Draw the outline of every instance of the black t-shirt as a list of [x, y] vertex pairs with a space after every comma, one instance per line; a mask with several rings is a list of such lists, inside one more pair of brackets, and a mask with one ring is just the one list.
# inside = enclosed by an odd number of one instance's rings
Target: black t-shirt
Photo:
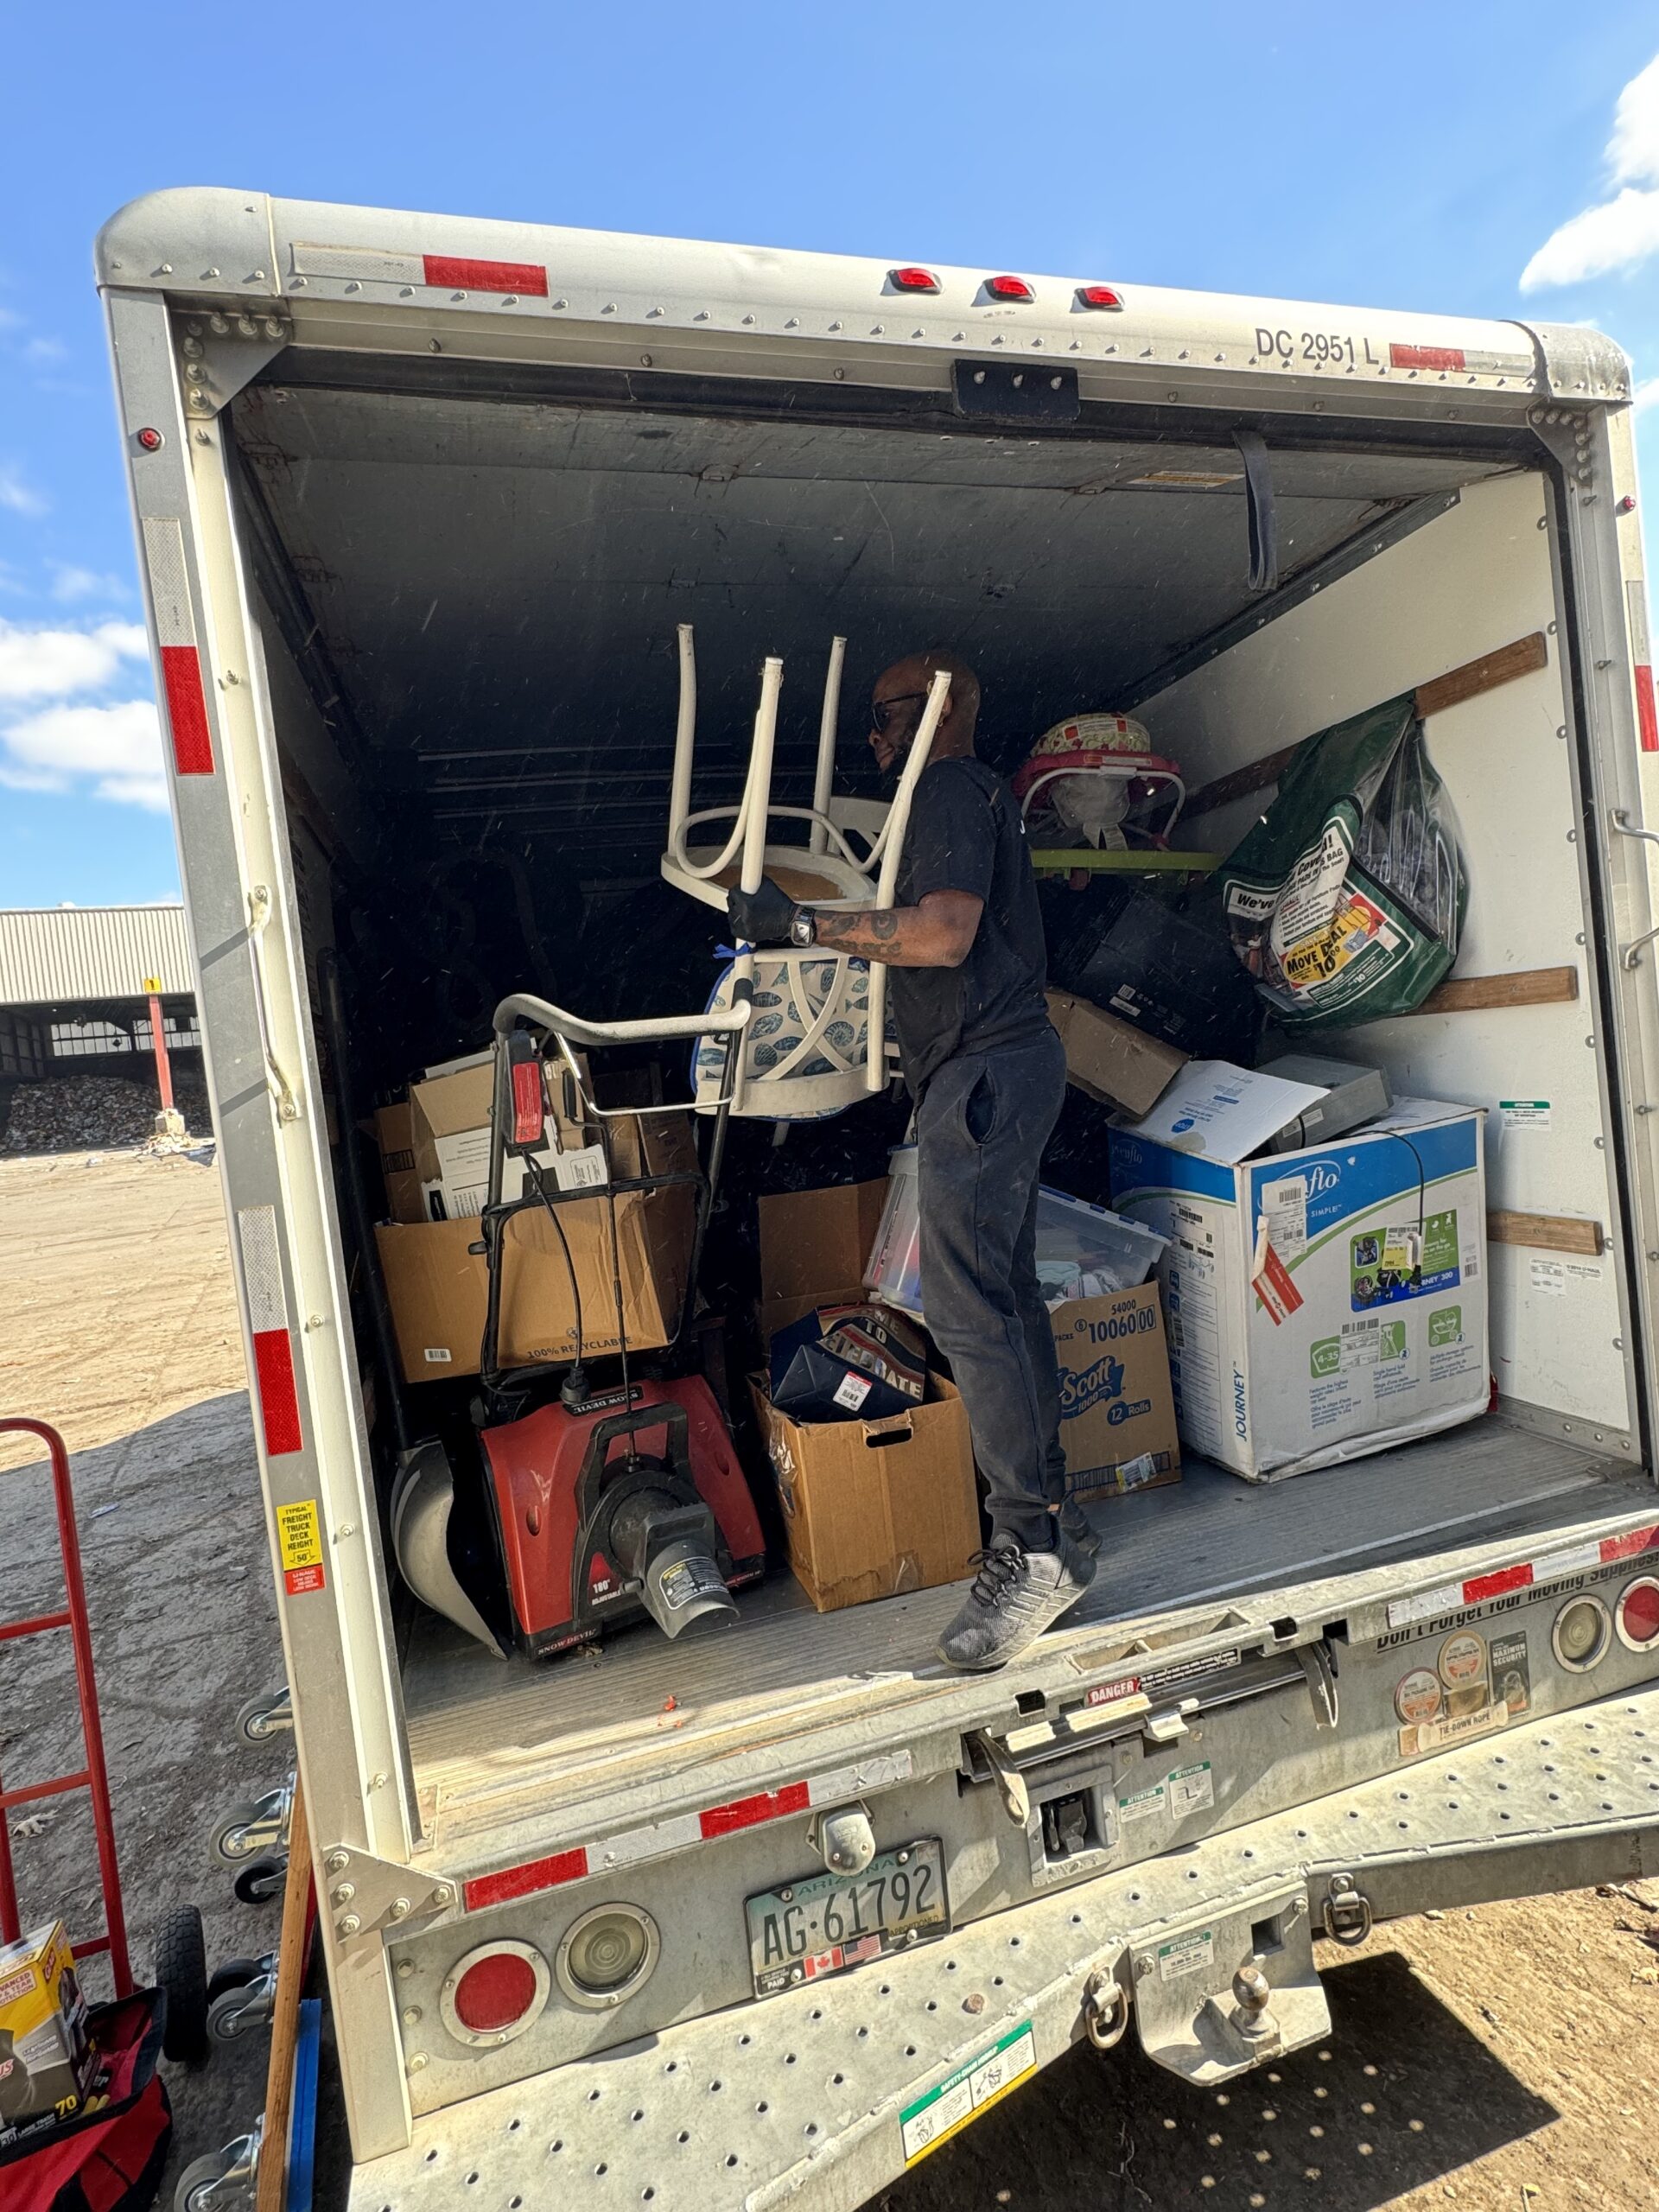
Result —
[[1046, 1025], [1045, 938], [1023, 824], [1007, 787], [988, 766], [974, 757], [951, 757], [930, 763], [917, 783], [896, 885], [896, 904], [909, 907], [934, 891], [956, 890], [979, 897], [985, 904], [973, 944], [957, 969], [890, 967], [887, 989], [906, 1081], [913, 1096], [943, 1063], [959, 1051], [979, 1051], [1033, 1037]]

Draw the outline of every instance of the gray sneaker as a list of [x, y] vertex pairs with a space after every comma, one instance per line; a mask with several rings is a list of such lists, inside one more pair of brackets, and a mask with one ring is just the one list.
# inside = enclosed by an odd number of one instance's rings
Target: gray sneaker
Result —
[[1082, 1597], [1095, 1576], [1095, 1561], [1062, 1538], [1058, 1550], [1027, 1553], [1013, 1543], [1003, 1543], [975, 1554], [980, 1568], [969, 1595], [938, 1643], [938, 1654], [946, 1664], [965, 1671], [992, 1671], [1024, 1652], [1038, 1637]]

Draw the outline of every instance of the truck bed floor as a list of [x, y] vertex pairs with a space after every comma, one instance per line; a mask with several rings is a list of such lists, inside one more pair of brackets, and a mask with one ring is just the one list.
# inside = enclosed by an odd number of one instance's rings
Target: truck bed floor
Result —
[[[540, 1809], [615, 1788], [628, 1753], [653, 1746], [652, 1763], [681, 1765], [738, 1735], [746, 1744], [791, 1733], [842, 1708], [866, 1713], [914, 1701], [924, 1684], [943, 1675], [932, 1646], [962, 1594], [950, 1586], [818, 1616], [786, 1571], [741, 1598], [739, 1622], [702, 1640], [671, 1644], [647, 1624], [625, 1630], [605, 1645], [549, 1662], [504, 1661], [424, 1616], [404, 1675], [410, 1738], [420, 1799], [441, 1847], [494, 1821], [487, 1807], [533, 1794]], [[1652, 1490], [1643, 1470], [1491, 1415], [1446, 1435], [1269, 1486], [1250, 1485], [1202, 1460], [1189, 1460], [1181, 1484], [1095, 1506], [1091, 1516], [1103, 1539], [1096, 1580], [1086, 1599], [1046, 1642], [1063, 1646], [1111, 1624], [1144, 1623], [1208, 1603], [1389, 1566], [1521, 1534], [1535, 1535], [1643, 1505]]]

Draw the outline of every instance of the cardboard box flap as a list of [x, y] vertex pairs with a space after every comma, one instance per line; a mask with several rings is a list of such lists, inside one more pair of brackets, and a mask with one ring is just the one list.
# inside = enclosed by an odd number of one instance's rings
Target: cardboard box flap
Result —
[[884, 1178], [865, 1182], [763, 1197], [759, 1203], [759, 1235], [763, 1302], [769, 1306], [795, 1301], [799, 1307], [847, 1294], [858, 1298], [866, 1262], [878, 1230], [889, 1186]]
[[1065, 1052], [1068, 1082], [1098, 1102], [1136, 1114], [1147, 1114], [1188, 1060], [1187, 1054], [1083, 998], [1056, 989], [1046, 994], [1050, 1014]]
[[1325, 1094], [1319, 1086], [1283, 1080], [1223, 1061], [1194, 1060], [1174, 1079], [1151, 1112], [1132, 1128], [1131, 1135], [1163, 1144], [1171, 1149], [1233, 1166], [1243, 1162]]

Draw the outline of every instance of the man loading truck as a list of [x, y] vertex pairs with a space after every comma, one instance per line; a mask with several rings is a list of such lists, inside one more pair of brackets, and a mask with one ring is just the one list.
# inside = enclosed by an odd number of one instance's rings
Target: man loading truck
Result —
[[967, 1413], [993, 1529], [968, 1597], [938, 1642], [940, 1657], [963, 1671], [992, 1670], [1018, 1656], [1082, 1596], [1094, 1576], [1094, 1539], [1079, 1509], [1065, 1503], [1058, 1374], [1052, 1331], [1034, 1268], [1039, 1161], [1064, 1100], [1065, 1055], [1046, 1011], [1045, 938], [1022, 821], [1005, 784], [973, 750], [981, 692], [974, 671], [954, 654], [930, 650], [894, 663], [874, 684], [869, 743], [885, 778], [895, 778], [917, 735], [931, 676], [944, 671], [951, 686], [925, 769], [918, 781], [892, 909], [840, 911], [798, 905], [769, 878], [754, 893], [730, 892], [727, 911], [739, 936], [757, 945], [819, 946], [886, 964], [903, 1071], [916, 1108], [922, 1277], [928, 1327], [948, 1361]]

